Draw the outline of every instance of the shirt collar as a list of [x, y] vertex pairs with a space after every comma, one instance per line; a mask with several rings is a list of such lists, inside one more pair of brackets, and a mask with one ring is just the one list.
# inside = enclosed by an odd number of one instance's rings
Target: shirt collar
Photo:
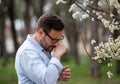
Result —
[[28, 34], [27, 39], [29, 41], [37, 48], [41, 51], [43, 50], [43, 48], [32, 36], [32, 34]]

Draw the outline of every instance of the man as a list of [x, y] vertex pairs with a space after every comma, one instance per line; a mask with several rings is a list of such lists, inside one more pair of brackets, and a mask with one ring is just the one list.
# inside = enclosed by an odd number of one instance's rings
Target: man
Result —
[[26, 39], [18, 50], [16, 54], [15, 64], [15, 68], [17, 72], [18, 80], [19, 84], [57, 84], [57, 81], [60, 80], [66, 81], [70, 79], [70, 69], [68, 66], [62, 67], [61, 63], [60, 62], [61, 58], [66, 51], [68, 49], [59, 41], [62, 40], [64, 36], [63, 35], [64, 24], [61, 19], [61, 18], [54, 14], [43, 14], [39, 19], [36, 25], [36, 32], [32, 35], [29, 34]]

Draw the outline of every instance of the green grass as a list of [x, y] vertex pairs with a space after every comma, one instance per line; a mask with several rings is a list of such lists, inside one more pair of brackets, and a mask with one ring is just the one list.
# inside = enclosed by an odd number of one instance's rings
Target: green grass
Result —
[[[70, 62], [62, 62], [64, 66], [65, 65], [69, 65], [71, 68], [71, 79], [67, 82], [61, 82], [60, 80], [59, 84], [120, 84], [120, 76], [115, 75], [115, 64], [113, 61], [113, 67], [111, 69], [107, 67], [107, 65], [106, 64], [102, 64], [101, 67], [101, 77], [99, 78], [93, 78], [89, 76], [89, 66], [90, 68], [89, 62], [90, 62], [88, 57], [84, 56], [82, 56], [81, 59], [81, 65], [80, 66], [76, 66], [73, 61], [73, 60], [68, 61]], [[114, 75], [112, 79], [108, 79], [106, 73], [109, 69], [110, 70], [114, 73]]]
[[10, 59], [8, 64], [6, 65], [8, 66], [3, 67], [2, 64], [3, 60], [1, 58], [0, 60], [0, 65], [1, 63], [0, 68], [0, 84], [17, 84], [17, 77], [14, 66], [14, 60], [12, 59]]
[[[59, 81], [59, 84], [120, 84], [120, 76], [115, 75], [115, 73], [114, 74], [113, 78], [112, 79], [108, 79], [106, 73], [109, 69], [110, 68], [107, 68], [105, 64], [101, 65], [101, 71], [102, 75], [101, 78], [92, 78], [88, 75], [89, 71], [89, 58], [85, 56], [82, 56], [81, 60], [81, 64], [80, 66], [76, 66], [72, 58], [70, 56], [69, 58], [71, 59], [62, 61], [62, 63], [65, 67], [65, 65], [69, 65], [71, 69], [71, 79], [67, 82], [65, 82]], [[17, 77], [14, 66], [14, 59], [10, 59], [8, 65], [5, 67], [3, 67], [0, 65], [0, 84], [18, 84], [17, 81]], [[115, 65], [113, 65], [113, 69], [112, 67], [111, 71], [115, 72], [115, 68]], [[4, 60], [0, 58], [0, 63], [1, 65], [3, 61]]]

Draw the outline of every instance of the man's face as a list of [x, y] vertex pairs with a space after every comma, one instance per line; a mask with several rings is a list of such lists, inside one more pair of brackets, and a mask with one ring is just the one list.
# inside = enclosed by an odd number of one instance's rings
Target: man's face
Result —
[[49, 33], [44, 30], [43, 29], [44, 35], [44, 36], [41, 40], [42, 45], [44, 48], [46, 50], [50, 52], [57, 46], [59, 45], [59, 41], [63, 39], [63, 30], [61, 31], [57, 31], [53, 29], [49, 32]]

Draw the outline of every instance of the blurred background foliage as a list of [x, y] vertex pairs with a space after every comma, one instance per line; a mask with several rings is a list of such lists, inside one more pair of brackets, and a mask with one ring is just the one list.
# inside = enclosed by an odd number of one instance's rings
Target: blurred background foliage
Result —
[[[108, 79], [106, 73], [108, 69], [105, 64], [98, 64], [95, 62], [89, 59], [89, 58], [86, 54], [83, 44], [84, 43], [86, 48], [89, 53], [90, 53], [92, 57], [94, 55], [93, 53], [94, 49], [91, 45], [90, 42], [92, 37], [96, 38], [98, 42], [102, 41], [106, 41], [106, 39], [108, 36], [109, 31], [103, 27], [104, 26], [97, 21], [96, 20], [93, 24], [89, 19], [82, 21], [73, 20], [71, 16], [71, 13], [68, 13], [68, 11], [70, 4], [64, 5], [60, 4], [59, 6], [55, 4], [56, 0], [1, 0], [0, 5], [0, 84], [17, 84], [17, 78], [14, 66], [14, 60], [16, 52], [18, 48], [26, 38], [27, 34], [32, 33], [34, 33], [35, 29], [35, 24], [37, 20], [42, 14], [46, 13], [53, 12], [57, 14], [62, 18], [65, 23], [65, 33], [64, 31], [65, 38], [63, 42], [65, 43], [68, 48], [68, 52], [63, 56], [62, 61], [63, 65], [69, 65], [71, 68], [71, 72], [72, 72], [70, 81], [68, 82], [59, 82], [59, 84], [120, 84], [119, 76], [120, 74], [120, 61], [115, 62], [117, 61], [112, 62], [114, 63], [112, 70], [114, 74], [114, 76], [112, 79]], [[81, 34], [83, 36], [84, 40], [84, 42], [81, 38]]]

